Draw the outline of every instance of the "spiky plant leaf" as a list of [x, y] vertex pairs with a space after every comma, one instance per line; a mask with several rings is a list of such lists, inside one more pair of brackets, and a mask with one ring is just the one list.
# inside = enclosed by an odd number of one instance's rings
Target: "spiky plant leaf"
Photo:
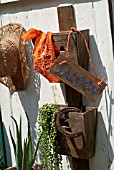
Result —
[[27, 120], [28, 126], [28, 142], [27, 146], [28, 160], [28, 161], [29, 166], [32, 158], [32, 141], [31, 130], [30, 121], [27, 113], [25, 112]]
[[[16, 160], [16, 162], [17, 170], [31, 170], [32, 167], [34, 163], [36, 157], [39, 144], [39, 140], [38, 142], [33, 156], [32, 149], [32, 142], [31, 131], [29, 118], [27, 114], [26, 112], [26, 116], [28, 125], [28, 134], [26, 138], [25, 140], [24, 138], [24, 146], [22, 151], [22, 125], [21, 116], [20, 119], [20, 125], [18, 129], [17, 121], [12, 117], [13, 120], [15, 124], [16, 128], [16, 132], [17, 140], [16, 144], [14, 144], [15, 151], [16, 155], [15, 154]], [[12, 139], [12, 143], [15, 143], [13, 138], [12, 134], [10, 135]], [[11, 129], [10, 132], [11, 134]]]
[[[17, 122], [11, 115], [11, 117], [13, 120], [15, 124], [16, 128], [16, 134], [17, 138], [16, 147], [16, 160], [17, 170], [22, 170], [22, 145], [21, 141], [22, 137], [20, 132], [21, 128], [19, 131]], [[21, 118], [20, 121], [21, 123]]]
[[[34, 164], [36, 157], [39, 145], [41, 137], [42, 134], [41, 134], [37, 143], [33, 156], [31, 161], [30, 165], [31, 169], [33, 164]], [[29, 170], [31, 170], [30, 168]]]
[[9, 129], [11, 140], [13, 145], [15, 157], [16, 157], [16, 145], [13, 137], [11, 131], [10, 126]]
[[25, 112], [27, 120], [28, 126], [28, 139], [31, 135], [31, 132], [30, 121], [27, 113]]
[[[31, 135], [28, 140], [27, 146], [27, 150], [28, 162], [29, 168], [30, 166], [30, 165], [32, 158], [32, 142]], [[31, 166], [31, 168], [32, 168], [32, 167]]]
[[20, 139], [19, 143], [19, 147], [21, 160], [20, 159], [21, 168], [22, 166], [23, 157], [22, 144], [22, 119], [20, 115], [20, 126], [19, 133], [20, 131], [20, 136], [19, 141]]
[[23, 156], [23, 161], [22, 170], [29, 170], [28, 160], [27, 149], [27, 137], [25, 141], [24, 139], [24, 143]]

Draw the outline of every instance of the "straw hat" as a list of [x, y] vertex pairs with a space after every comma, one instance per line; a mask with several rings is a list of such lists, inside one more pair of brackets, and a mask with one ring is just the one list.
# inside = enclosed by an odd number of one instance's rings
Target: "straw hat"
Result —
[[17, 23], [10, 23], [10, 24], [0, 27], [0, 82], [14, 90], [24, 90], [26, 86], [26, 82], [28, 78], [29, 74], [29, 69], [26, 60], [26, 53], [25, 46], [22, 44], [21, 35], [24, 31], [24, 27], [21, 24]]

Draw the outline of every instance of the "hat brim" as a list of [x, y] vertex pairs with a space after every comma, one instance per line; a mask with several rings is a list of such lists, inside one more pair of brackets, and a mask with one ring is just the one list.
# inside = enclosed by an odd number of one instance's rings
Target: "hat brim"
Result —
[[0, 77], [0, 82], [6, 86], [12, 89], [13, 90], [20, 91], [25, 90], [26, 86], [26, 83], [29, 76], [29, 68], [27, 63], [27, 59], [26, 48], [23, 44], [21, 39], [21, 35], [25, 30], [23, 26], [21, 24], [17, 23], [10, 23], [10, 24], [0, 27], [0, 38], [3, 40], [7, 38], [8, 39], [14, 42], [17, 47], [19, 55], [20, 56], [16, 56], [17, 58], [17, 68], [15, 74], [11, 75], [13, 76], [8, 76]]

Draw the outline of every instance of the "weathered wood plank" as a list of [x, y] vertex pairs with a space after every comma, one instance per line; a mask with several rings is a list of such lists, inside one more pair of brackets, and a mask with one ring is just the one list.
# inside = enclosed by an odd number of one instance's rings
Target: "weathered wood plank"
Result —
[[[69, 46], [69, 50], [68, 55], [70, 59], [74, 61], [74, 63], [78, 63], [81, 66], [86, 69], [88, 68], [88, 59], [87, 55], [88, 56], [86, 47], [83, 40], [81, 36], [78, 32], [74, 32], [76, 33], [72, 33], [70, 39]], [[67, 44], [69, 31], [63, 31], [59, 33], [54, 33], [53, 36], [54, 43], [57, 45], [60, 50], [65, 52], [67, 49]], [[85, 38], [88, 44], [89, 38], [89, 30], [84, 30], [82, 31], [81, 31]]]
[[59, 7], [57, 8], [59, 21], [59, 30], [62, 31], [66, 31], [70, 30], [70, 28], [75, 26], [75, 22], [74, 17], [75, 19], [74, 14], [74, 10], [72, 4], [71, 6], [61, 7]]
[[73, 164], [73, 170], [89, 170], [89, 165], [88, 160], [82, 159], [80, 159], [72, 158]]
[[[76, 26], [75, 22], [74, 11], [73, 6], [67, 6], [69, 7], [63, 6], [65, 7], [58, 7], [58, 13], [59, 29], [61, 31], [67, 31], [73, 26], [75, 27]], [[82, 104], [82, 95], [74, 90], [74, 89], [67, 85], [65, 85], [66, 97], [66, 102], [67, 102], [69, 106], [81, 106]], [[89, 161], [73, 158], [72, 157], [73, 166], [73, 170], [89, 170]], [[65, 23], [64, 25], [64, 21], [67, 17], [68, 18], [66, 22]], [[70, 10], [69, 14], [68, 12], [68, 7]], [[63, 12], [59, 12], [62, 10]], [[62, 20], [60, 19], [63, 18]], [[87, 55], [86, 57], [88, 58]], [[81, 161], [81, 165], [80, 163]], [[64, 13], [64, 16], [63, 14]]]
[[[65, 83], [82, 94], [87, 97], [93, 101], [96, 101], [99, 96], [102, 92], [106, 85], [103, 81], [101, 85], [98, 85], [98, 82], [102, 81], [96, 77], [92, 74], [81, 67], [68, 58], [68, 60], [64, 55], [60, 55], [57, 59], [55, 63], [53, 65], [50, 70], [51, 73], [56, 76]], [[65, 61], [67, 62], [65, 63], [61, 63]]]
[[[64, 113], [63, 115], [62, 112], [57, 114], [56, 124], [59, 132], [59, 137], [58, 135], [59, 140], [60, 148], [62, 154], [69, 155], [76, 158], [85, 159], [89, 159], [93, 157], [95, 153], [95, 140], [96, 132], [97, 114], [97, 109], [94, 107], [83, 107], [84, 112], [83, 110], [82, 112], [70, 111], [68, 113], [68, 111], [66, 107], [66, 113], [64, 109], [63, 112]], [[75, 136], [78, 134], [80, 133], [81, 135], [77, 137]], [[62, 113], [62, 121], [61, 120], [61, 116]], [[61, 126], [60, 124], [59, 122], [61, 122]], [[71, 111], [73, 109], [72, 107]], [[83, 132], [83, 136], [82, 134]]]
[[[69, 31], [71, 27], [75, 27], [76, 24], [75, 23], [74, 11], [73, 6], [66, 6], [62, 7], [58, 7], [58, 19], [59, 23], [60, 37], [61, 35], [61, 31]], [[78, 52], [77, 49], [77, 43], [79, 43], [80, 37], [80, 35], [75, 34], [73, 34], [78, 36], [75, 36], [75, 48], [73, 52], [72, 50], [72, 54], [73, 55], [69, 55], [69, 58], [72, 58], [74, 62], [76, 62], [78, 61], [80, 65], [87, 69], [88, 65], [88, 56], [86, 48], [85, 50], [85, 46], [84, 42], [80, 41], [80, 45], [78, 45]], [[82, 95], [66, 84], [65, 86], [66, 96], [66, 102], [67, 102], [69, 106], [78, 106], [82, 105]], [[86, 39], [86, 40], [88, 44], [89, 38], [89, 31], [83, 31], [83, 33]], [[65, 50], [66, 48], [67, 38], [66, 38], [63, 44], [64, 48]], [[81, 59], [80, 54], [82, 54], [83, 52], [85, 56], [83, 61], [83, 59]], [[74, 37], [73, 35], [72, 39]], [[70, 54], [70, 50], [71, 51], [70, 49], [69, 54]], [[55, 38], [56, 40], [56, 35]], [[69, 10], [69, 14], [68, 12]], [[74, 51], [74, 55], [73, 53]]]

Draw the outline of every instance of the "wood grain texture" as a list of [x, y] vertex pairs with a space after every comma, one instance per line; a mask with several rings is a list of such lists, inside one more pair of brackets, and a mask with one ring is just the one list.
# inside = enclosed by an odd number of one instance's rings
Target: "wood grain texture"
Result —
[[59, 30], [62, 31], [66, 31], [70, 30], [71, 27], [75, 27], [75, 21], [74, 16], [75, 18], [74, 11], [72, 4], [71, 6], [59, 7], [57, 8], [59, 21]]
[[[59, 31], [68, 31], [73, 25], [75, 28], [76, 24], [74, 14], [74, 10], [73, 6], [67, 6], [69, 7], [63, 6], [65, 7], [58, 7], [58, 15], [59, 27]], [[67, 85], [65, 85], [66, 97], [66, 102], [67, 102], [69, 106], [78, 106], [82, 105], [82, 95], [74, 90], [74, 89]], [[79, 159], [74, 158], [72, 159], [73, 165], [73, 170], [80, 170], [78, 169], [85, 170], [89, 170], [89, 163], [87, 160], [85, 164], [82, 163], [81, 165], [83, 166], [80, 166], [79, 161], [84, 162]], [[64, 21], [64, 20], [66, 17], [67, 15], [68, 17], [67, 21], [65, 21], [65, 25], [63, 25]], [[70, 11], [68, 15], [68, 7]], [[87, 64], [86, 66], [87, 62], [85, 67], [87, 68], [88, 65]], [[85, 57], [88, 59], [88, 56]], [[60, 11], [61, 11], [63, 12], [60, 13]], [[75, 60], [74, 58], [73, 60]], [[61, 17], [60, 15], [61, 14]]]
[[[88, 69], [88, 55], [86, 47], [83, 40], [81, 36], [78, 32], [74, 32], [76, 33], [72, 33], [70, 39], [69, 44], [69, 48], [68, 46], [69, 50], [68, 55], [71, 60], [75, 63], [77, 63], [81, 66], [86, 69]], [[63, 31], [59, 33], [55, 33], [54, 32], [53, 37], [54, 42], [59, 49], [63, 52], [66, 52], [67, 48], [67, 44], [69, 31]], [[84, 30], [82, 31], [81, 31], [85, 38], [88, 44], [89, 42], [89, 30]]]
[[[94, 101], [98, 100], [97, 99], [104, 89], [106, 85], [106, 83], [102, 82], [103, 83], [99, 86], [98, 87], [98, 82], [102, 81], [96, 77], [92, 74], [81, 67], [68, 58], [68, 60], [64, 55], [60, 55], [50, 69], [50, 73], [51, 73], [56, 76], [65, 83], [82, 94], [90, 99], [90, 100]], [[66, 61], [66, 63], [64, 64], [59, 64], [63, 62]]]
[[[79, 45], [76, 44], [78, 44], [80, 39], [80, 35], [76, 34], [74, 34], [71, 39], [71, 41], [74, 40], [74, 42], [75, 48], [71, 48], [74, 47], [70, 44], [71, 51], [70, 49], [69, 54], [72, 50], [72, 55], [69, 55], [69, 57], [72, 60], [77, 63], [77, 62], [85, 68], [87, 69], [88, 67], [88, 56], [86, 48], [85, 50], [84, 42], [82, 42], [82, 38]], [[57, 9], [58, 13], [58, 17], [59, 25], [60, 34], [61, 36], [61, 31], [69, 31], [71, 27], [75, 27], [76, 26], [74, 14], [74, 9], [72, 5], [70, 6], [58, 7]], [[67, 102], [69, 106], [78, 106], [82, 105], [82, 97], [81, 93], [79, 93], [66, 84], [65, 86], [66, 96], [66, 102]], [[89, 31], [83, 31], [84, 35], [88, 44], [89, 38]], [[66, 49], [67, 37], [63, 44], [64, 48], [65, 49]], [[81, 53], [85, 54], [84, 61], [82, 58], [81, 60], [80, 54], [83, 54]], [[64, 20], [65, 18], [65, 22]]]
[[[59, 129], [57, 125], [58, 132], [59, 130], [58, 137], [61, 153], [64, 155], [69, 155], [76, 158], [85, 159], [89, 159], [93, 157], [95, 153], [95, 142], [96, 134], [97, 116], [97, 109], [94, 107], [83, 107], [84, 112], [70, 112], [70, 110], [67, 114], [67, 108], [65, 114], [62, 114], [65, 116], [62, 116], [62, 122], [60, 117], [61, 126], [63, 126]], [[70, 136], [70, 134], [76, 134], [78, 133], [82, 133], [84, 134], [77, 137]], [[64, 134], [66, 130], [66, 133], [67, 135], [63, 135], [62, 130], [63, 129]], [[70, 132], [69, 136], [67, 133], [67, 132]], [[64, 126], [61, 125], [63, 124]], [[65, 125], [66, 123], [66, 127]]]
[[89, 168], [88, 160], [84, 159], [78, 159], [72, 158], [73, 162], [74, 162], [73, 166], [73, 170], [88, 170]]

